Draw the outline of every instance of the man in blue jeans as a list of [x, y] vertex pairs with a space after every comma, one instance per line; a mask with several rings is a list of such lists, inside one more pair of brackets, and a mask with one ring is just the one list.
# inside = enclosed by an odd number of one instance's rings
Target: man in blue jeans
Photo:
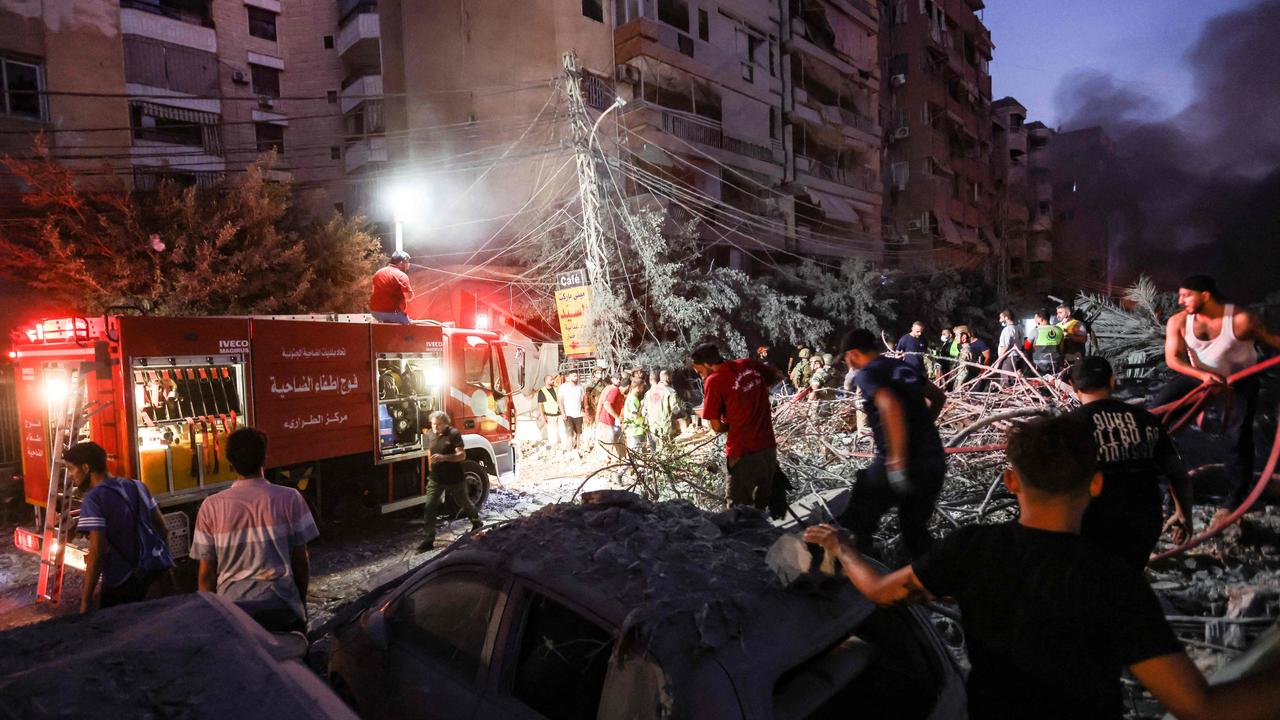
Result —
[[868, 422], [873, 432], [875, 455], [871, 465], [859, 474], [849, 509], [840, 521], [855, 533], [861, 551], [871, 551], [873, 534], [885, 512], [891, 507], [897, 506], [904, 545], [909, 555], [915, 557], [927, 550], [932, 541], [927, 527], [945, 474], [945, 457], [935, 421], [945, 402], [945, 394], [907, 362], [882, 355], [883, 344], [867, 329], [855, 329], [846, 333], [839, 348], [848, 366], [859, 370], [853, 381], [863, 395]]

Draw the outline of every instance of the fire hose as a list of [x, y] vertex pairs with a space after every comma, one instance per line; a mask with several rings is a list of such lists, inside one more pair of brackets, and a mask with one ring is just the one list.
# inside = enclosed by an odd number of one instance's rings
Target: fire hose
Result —
[[[1219, 393], [1226, 387], [1280, 364], [1280, 355], [1237, 372], [1226, 378], [1224, 383], [1203, 383], [1179, 399], [1156, 408], [1152, 411], [1164, 419], [1171, 433], [1185, 425], [1206, 403], [1212, 395]], [[1152, 560], [1163, 559], [1195, 547], [1216, 536], [1243, 516], [1261, 496], [1280, 462], [1280, 427], [1277, 427], [1276, 435], [1273, 439], [1271, 451], [1263, 471], [1249, 495], [1224, 521], [1213, 524], [1181, 545], [1153, 555]], [[1176, 412], [1187, 407], [1171, 424]], [[1252, 432], [1252, 428], [1244, 428], [1242, 432]]]

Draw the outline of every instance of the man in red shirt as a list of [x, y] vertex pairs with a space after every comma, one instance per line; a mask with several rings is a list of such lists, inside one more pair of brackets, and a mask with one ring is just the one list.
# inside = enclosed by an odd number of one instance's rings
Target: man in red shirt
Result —
[[370, 309], [372, 315], [381, 322], [408, 324], [411, 322], [406, 312], [408, 299], [412, 296], [411, 284], [406, 271], [409, 265], [410, 256], [402, 251], [396, 251], [392, 255], [388, 265], [378, 270], [373, 276]]
[[773, 429], [769, 389], [783, 379], [779, 371], [771, 366], [752, 359], [724, 360], [715, 344], [704, 344], [694, 349], [690, 355], [691, 367], [704, 380], [704, 400], [701, 417], [708, 422], [713, 431], [726, 433], [726, 451], [729, 480], [729, 497], [731, 505], [751, 505], [762, 510], [768, 509], [777, 462], [776, 441]]
[[625, 397], [619, 386], [621, 378], [613, 372], [608, 378], [606, 384], [599, 397], [596, 414], [596, 431], [598, 441], [610, 458], [623, 459], [627, 454], [621, 431], [621, 420]]

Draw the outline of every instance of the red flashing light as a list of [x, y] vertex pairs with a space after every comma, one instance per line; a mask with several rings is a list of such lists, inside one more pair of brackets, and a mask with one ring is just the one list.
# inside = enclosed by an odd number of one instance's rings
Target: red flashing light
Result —
[[16, 360], [19, 356], [19, 352], [12, 350], [7, 353], [7, 357], [11, 360]]
[[490, 321], [489, 315], [485, 313], [477, 313], [475, 320], [476, 329], [486, 330], [489, 329]]

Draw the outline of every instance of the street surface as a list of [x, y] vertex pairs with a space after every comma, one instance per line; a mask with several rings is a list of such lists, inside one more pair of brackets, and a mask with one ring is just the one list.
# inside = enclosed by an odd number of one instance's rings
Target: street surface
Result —
[[[314, 629], [326, 622], [341, 606], [429, 559], [470, 528], [466, 518], [440, 526], [435, 552], [419, 553], [415, 551], [423, 536], [423, 520], [420, 507], [388, 515], [325, 525], [321, 538], [311, 544], [311, 580], [307, 601], [310, 627]], [[575, 455], [536, 449], [528, 451], [522, 462], [520, 480], [505, 487], [494, 485], [480, 515], [487, 525], [523, 516], [549, 503], [569, 501], [590, 473], [604, 465], [603, 455], [598, 451], [580, 460]], [[66, 572], [61, 605], [53, 608], [35, 604], [39, 557], [17, 550], [12, 543], [14, 521], [0, 526], [0, 626], [0, 630], [78, 611], [83, 573], [70, 567]], [[179, 582], [195, 586], [193, 563], [183, 563], [177, 571]], [[612, 487], [603, 472], [589, 481], [586, 490]], [[22, 523], [31, 528], [29, 508], [24, 508]]]

